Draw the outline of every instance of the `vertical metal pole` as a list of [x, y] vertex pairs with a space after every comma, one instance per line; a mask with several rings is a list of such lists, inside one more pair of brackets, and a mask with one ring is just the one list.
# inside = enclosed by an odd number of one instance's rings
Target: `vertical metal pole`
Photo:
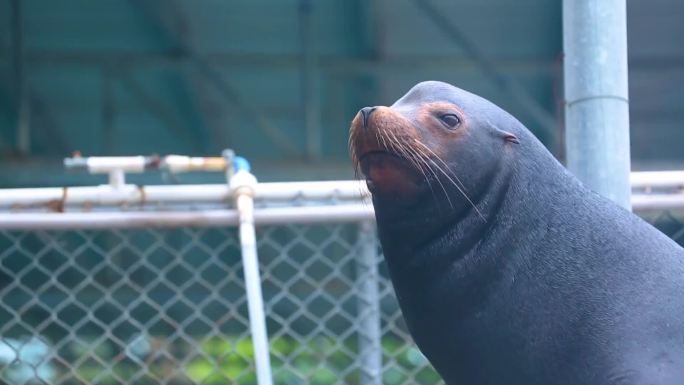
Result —
[[250, 195], [241, 193], [236, 196], [240, 220], [239, 231], [242, 250], [242, 258], [248, 302], [248, 307], [250, 326], [253, 342], [258, 385], [273, 385], [270, 366], [269, 343], [266, 329], [265, 318], [260, 276], [258, 268], [258, 263], [253, 215], [253, 201]]
[[30, 150], [30, 111], [29, 98], [25, 75], [23, 32], [23, 21], [21, 7], [21, 0], [15, 0], [11, 2], [12, 10], [12, 24], [13, 36], [15, 91], [16, 99], [16, 147], [19, 153], [24, 154], [28, 154]]
[[254, 219], [254, 205], [253, 201], [254, 189], [258, 181], [249, 171], [250, 165], [244, 158], [236, 157], [231, 150], [225, 150], [223, 154], [226, 161], [229, 185], [233, 193], [239, 217], [239, 233], [248, 306], [249, 319], [255, 358], [257, 381], [258, 385], [273, 385], [270, 361], [269, 344], [265, 319], [265, 315], [258, 262], [257, 248]]
[[358, 301], [359, 360], [361, 371], [360, 384], [367, 385], [382, 385], [382, 352], [380, 322], [380, 313], [378, 284], [379, 280], [378, 269], [378, 257], [374, 222], [362, 222], [359, 226], [359, 234], [358, 239], [359, 251], [357, 255], [357, 279]]
[[300, 22], [301, 66], [301, 88], [302, 104], [306, 134], [306, 141], [307, 155], [312, 159], [319, 159], [322, 153], [322, 142], [320, 126], [320, 107], [317, 92], [318, 88], [317, 73], [316, 69], [317, 65], [316, 60], [314, 19], [312, 16], [314, 3], [310, 0], [300, 0], [299, 8]]
[[565, 55], [564, 67], [566, 110], [566, 143], [568, 168], [591, 189], [611, 199], [627, 209], [631, 209], [629, 176], [630, 168], [630, 153], [627, 66], [626, 0], [563, 0], [564, 51]]

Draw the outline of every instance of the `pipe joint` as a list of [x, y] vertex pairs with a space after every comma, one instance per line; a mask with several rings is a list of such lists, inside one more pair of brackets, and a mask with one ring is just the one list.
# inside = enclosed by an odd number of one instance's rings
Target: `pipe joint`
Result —
[[239, 170], [231, 176], [229, 182], [229, 186], [233, 196], [236, 197], [242, 195], [247, 195], [253, 198], [255, 194], [255, 190], [257, 185], [257, 180], [255, 176], [249, 172], [244, 170]]

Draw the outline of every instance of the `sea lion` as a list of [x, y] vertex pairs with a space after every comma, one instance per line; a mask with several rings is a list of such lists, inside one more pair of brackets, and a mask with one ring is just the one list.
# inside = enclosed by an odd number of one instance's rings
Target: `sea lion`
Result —
[[491, 102], [446, 83], [431, 81], [419, 83], [390, 107], [367, 107], [358, 112], [350, 127], [350, 151], [356, 168], [365, 176], [372, 195], [380, 240], [398, 301], [413, 339], [447, 384], [470, 385], [587, 385], [684, 385], [684, 249], [649, 224], [587, 188], [571, 175], [520, 122]]

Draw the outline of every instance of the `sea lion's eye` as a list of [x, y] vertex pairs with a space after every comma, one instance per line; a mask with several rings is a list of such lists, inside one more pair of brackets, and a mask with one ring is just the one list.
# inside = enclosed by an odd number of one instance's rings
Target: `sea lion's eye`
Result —
[[460, 120], [457, 115], [453, 114], [444, 114], [440, 116], [441, 123], [442, 122], [447, 128], [452, 129], [456, 128], [460, 123]]

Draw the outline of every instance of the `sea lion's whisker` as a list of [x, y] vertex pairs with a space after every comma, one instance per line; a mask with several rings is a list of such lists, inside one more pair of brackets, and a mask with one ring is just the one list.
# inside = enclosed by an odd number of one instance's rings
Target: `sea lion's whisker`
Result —
[[486, 222], [485, 218], [483, 216], [479, 210], [469, 197], [467, 194], [465, 185], [447, 163], [438, 155], [431, 149], [423, 143], [418, 140], [414, 140], [421, 146], [436, 158], [449, 172], [458, 183], [458, 185], [451, 179], [441, 167], [439, 167], [440, 171], [451, 181], [471, 204], [481, 218]]
[[447, 177], [458, 190], [465, 198], [471, 205], [481, 219], [486, 222], [486, 220], [483, 215], [472, 200], [471, 200], [465, 192], [441, 167], [431, 159], [427, 158], [439, 171], [443, 173], [445, 177]]
[[445, 161], [431, 149], [427, 146], [418, 140], [416, 140], [416, 144], [417, 143], [427, 150], [431, 154], [444, 165], [444, 166], [458, 182], [465, 192], [466, 188], [465, 186], [455, 173]]
[[[439, 184], [451, 208], [454, 207], [452, 202], [444, 186], [433, 169], [427, 161], [427, 157], [416, 149], [412, 147], [407, 143], [405, 143], [405, 148], [411, 155], [415, 160], [416, 163], [425, 167], [425, 170], [429, 171], [435, 178]], [[430, 184], [430, 179], [421, 166], [418, 166], [426, 181], [433, 195], [436, 199], [435, 193], [431, 183]]]
[[381, 129], [379, 128], [380, 129], [376, 130], [376, 136], [380, 135], [379, 136], [382, 141], [382, 143], [385, 149], [389, 149], [388, 145], [387, 147], [387, 141], [386, 143], [384, 132], [380, 132]]
[[[435, 162], [431, 158], [427, 158], [428, 162], [429, 161], [450, 181], [465, 198], [471, 205], [481, 219], [486, 222], [486, 220], [483, 215], [472, 200], [469, 197], [461, 186], [445, 171]], [[421, 145], [429, 150], [434, 154], [429, 148], [417, 140], [415, 142]], [[453, 175], [453, 170], [449, 170]]]
[[405, 157], [411, 164], [418, 168], [420, 168], [416, 162], [414, 158], [407, 150], [407, 146], [403, 146], [401, 142], [397, 136], [392, 132], [388, 131], [390, 142], [396, 145], [395, 151], [399, 153]]
[[[439, 171], [443, 173], [461, 193], [470, 204], [476, 212], [481, 219], [485, 222], [487, 222], [487, 221], [480, 210], [478, 209], [476, 205], [471, 199], [468, 195], [463, 189], [462, 187], [458, 186], [450, 176], [440, 167], [435, 164]], [[430, 160], [434, 165], [434, 163], [435, 162], [430, 159]]]
[[453, 208], [453, 205], [447, 194], [446, 190], [439, 179], [437, 178], [435, 173], [427, 162], [422, 158], [417, 150], [409, 144], [408, 140], [402, 140], [396, 136], [394, 132], [387, 130], [385, 132], [388, 138], [393, 145], [393, 150], [399, 153], [421, 172], [433, 196], [436, 197], [432, 184], [430, 183], [430, 179], [425, 171], [428, 170], [434, 175], [444, 192], [451, 207]]
[[397, 139], [393, 135], [391, 131], [386, 131], [388, 132], [383, 132], [383, 134], [389, 141], [389, 147], [386, 149], [399, 153], [401, 153], [401, 149], [399, 147], [399, 143]]
[[431, 160], [428, 156], [422, 153], [418, 153], [422, 160], [428, 168], [428, 169], [439, 185], [444, 193], [444, 197], [446, 198], [449, 203], [449, 207], [454, 208], [454, 204], [451, 200], [444, 184], [435, 170], [434, 166], [430, 165], [431, 164], [427, 162]]
[[360, 166], [359, 161], [354, 143], [356, 142], [357, 133], [356, 130], [351, 130], [348, 141], [348, 149], [350, 153], [350, 158], [351, 156], [354, 172], [354, 176], [357, 180], [359, 176], [359, 170]]
[[402, 148], [405, 155], [411, 162], [422, 174], [436, 202], [440, 202], [437, 199], [436, 194], [429, 177], [426, 172], [426, 170], [433, 174], [440, 185], [449, 203], [450, 207], [454, 208], [452, 203], [445, 188], [437, 177], [434, 171], [417, 150], [413, 147], [405, 140], [402, 142], [393, 134], [398, 143]]
[[379, 145], [381, 141], [380, 136], [378, 132], [378, 130], [376, 130], [375, 133], [376, 140]]
[[406, 147], [402, 145], [401, 141], [396, 136], [393, 132], [387, 130], [387, 138], [390, 143], [390, 149], [402, 156], [412, 164], [416, 168], [420, 169], [420, 166], [416, 162], [413, 156], [407, 152]]

